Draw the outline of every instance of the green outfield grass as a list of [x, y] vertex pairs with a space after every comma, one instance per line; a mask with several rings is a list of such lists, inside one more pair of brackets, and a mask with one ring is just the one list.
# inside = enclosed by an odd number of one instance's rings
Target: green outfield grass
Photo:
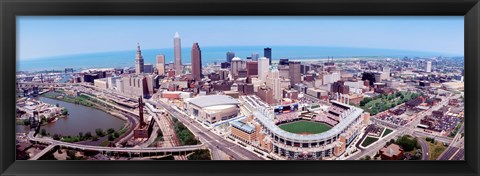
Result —
[[280, 128], [284, 130], [292, 133], [303, 134], [315, 134], [324, 132], [329, 130], [331, 127], [325, 124], [317, 122], [305, 121], [295, 121], [297, 122], [293, 122], [285, 124], [279, 125]]

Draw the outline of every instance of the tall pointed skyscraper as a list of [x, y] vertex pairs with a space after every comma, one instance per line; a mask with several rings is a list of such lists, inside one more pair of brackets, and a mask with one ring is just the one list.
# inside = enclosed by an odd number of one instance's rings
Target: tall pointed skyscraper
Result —
[[194, 43], [192, 47], [191, 54], [191, 60], [192, 74], [195, 80], [196, 81], [200, 81], [202, 77], [202, 67], [201, 54], [201, 50], [198, 44], [199, 43]]
[[174, 36], [174, 63], [175, 75], [179, 75], [182, 74], [182, 68], [181, 51], [181, 40], [178, 32], [176, 32]]
[[136, 74], [139, 74], [144, 72], [144, 62], [143, 55], [142, 57], [140, 46], [138, 42], [137, 44], [137, 50], [135, 60], [135, 70]]

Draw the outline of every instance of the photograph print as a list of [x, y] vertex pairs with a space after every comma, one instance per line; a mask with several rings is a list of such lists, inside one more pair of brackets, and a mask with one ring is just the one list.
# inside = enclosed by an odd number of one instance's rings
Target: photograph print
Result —
[[31, 16], [16, 16], [16, 23], [16, 160], [348, 160], [465, 160], [464, 101], [464, 16], [458, 16]]

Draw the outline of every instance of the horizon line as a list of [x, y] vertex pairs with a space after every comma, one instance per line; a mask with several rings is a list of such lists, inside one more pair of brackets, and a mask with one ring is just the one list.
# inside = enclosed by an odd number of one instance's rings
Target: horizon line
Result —
[[[312, 47], [335, 48], [340, 48], [363, 49], [369, 49], [386, 50], [399, 51], [410, 52], [414, 52], [433, 53], [443, 55], [452, 55], [449, 57], [464, 57], [464, 53], [461, 54], [457, 53], [442, 53], [438, 51], [423, 51], [417, 50], [399, 49], [383, 48], [367, 47], [345, 46], [336, 46], [314, 45], [270, 45], [266, 46], [258, 45], [226, 45], [218, 46], [214, 45], [212, 46], [202, 46], [199, 48], [229, 47], [255, 47], [266, 48], [268, 47], [274, 49], [273, 47]], [[53, 59], [57, 57], [74, 56], [84, 55], [91, 54], [112, 53], [117, 52], [136, 51], [136, 47], [135, 49], [102, 51], [96, 52], [77, 53], [67, 54], [55, 55], [30, 58], [19, 58], [18, 61], [29, 61], [44, 60]], [[173, 49], [173, 47], [163, 47], [161, 48], [142, 48], [142, 50]], [[231, 50], [230, 50], [224, 52], [234, 52], [236, 51]], [[348, 56], [349, 57], [362, 57], [363, 56], [355, 56]], [[181, 47], [182, 49], [186, 48], [187, 49], [192, 47]], [[163, 52], [158, 54], [164, 54]], [[369, 57], [373, 57], [373, 56], [367, 56]], [[347, 57], [347, 56], [343, 56], [343, 57]], [[364, 56], [363, 57], [368, 57]]]

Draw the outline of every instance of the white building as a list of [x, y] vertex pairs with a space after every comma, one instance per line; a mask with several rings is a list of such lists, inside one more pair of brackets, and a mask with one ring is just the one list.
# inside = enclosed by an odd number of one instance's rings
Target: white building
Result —
[[323, 75], [323, 85], [327, 84], [331, 84], [340, 80], [341, 76], [338, 72], [335, 72], [331, 74], [327, 74]]
[[258, 76], [261, 81], [266, 82], [266, 78], [269, 71], [269, 67], [270, 67], [269, 63], [269, 59], [265, 57], [261, 57], [258, 61]]
[[430, 73], [432, 68], [432, 62], [431, 61], [427, 61], [426, 65], [425, 72]]
[[107, 80], [108, 89], [112, 89], [114, 90], [118, 89], [118, 83], [117, 85], [118, 81], [116, 80], [121, 80], [121, 77], [117, 76], [118, 77], [108, 77]]
[[364, 85], [364, 81], [361, 80], [357, 81], [354, 82], [352, 81], [347, 81], [343, 84], [350, 87], [350, 89], [353, 88], [359, 89], [363, 89], [365, 87]]
[[267, 78], [267, 86], [271, 88], [273, 91], [273, 99], [277, 101], [278, 103], [282, 98], [282, 91], [280, 77], [279, 72], [277, 69], [273, 69], [275, 70], [270, 71]]
[[101, 88], [106, 89], [109, 87], [108, 84], [108, 83], [106, 78], [101, 78], [103, 79], [95, 79], [94, 82], [94, 86], [97, 87]]
[[239, 70], [243, 69], [242, 68], [242, 62], [241, 58], [237, 57], [235, 57], [232, 59], [231, 66], [231, 72], [233, 77], [237, 77], [238, 75]]

